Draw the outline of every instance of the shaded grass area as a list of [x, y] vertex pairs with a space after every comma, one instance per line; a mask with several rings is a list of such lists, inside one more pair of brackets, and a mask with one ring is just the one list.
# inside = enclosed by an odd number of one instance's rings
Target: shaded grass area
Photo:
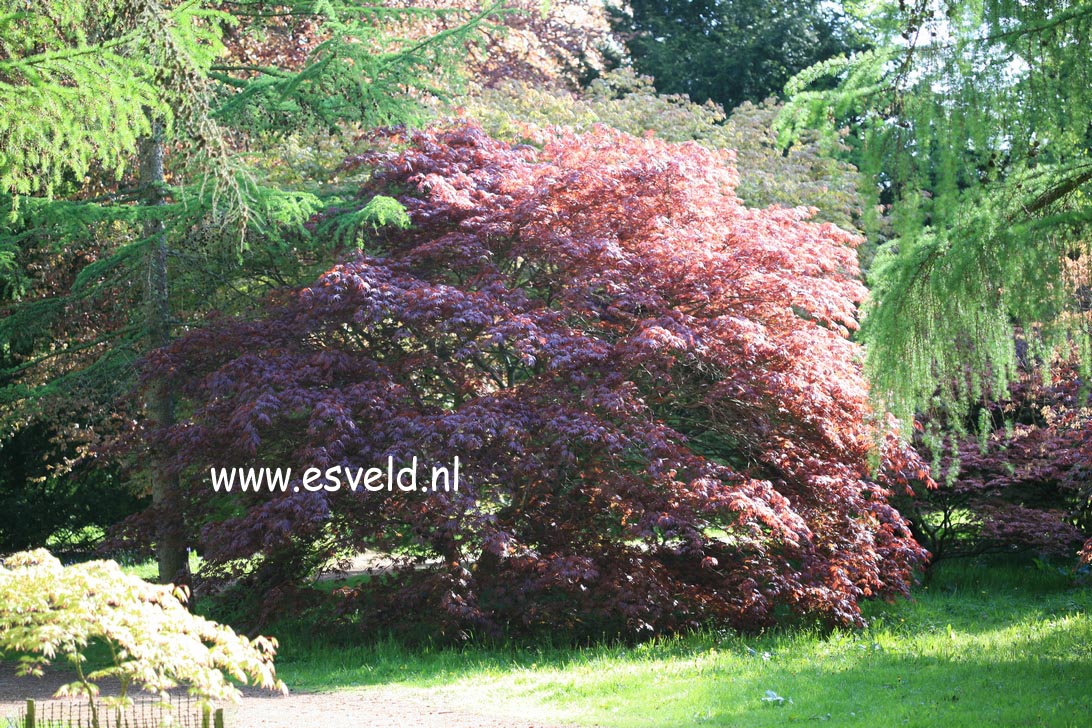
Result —
[[282, 645], [278, 671], [292, 689], [323, 691], [370, 685], [393, 685], [439, 692], [452, 701], [512, 712], [539, 720], [603, 726], [774, 726], [799, 723], [872, 726], [1086, 726], [1092, 719], [1092, 589], [1073, 585], [1069, 576], [1042, 565], [985, 566], [969, 563], [945, 563], [911, 601], [868, 605], [869, 628], [859, 631], [793, 631], [746, 637], [714, 632], [659, 640], [635, 646], [611, 644], [578, 648], [561, 645], [477, 645], [460, 649], [407, 646], [388, 639], [359, 643], [299, 626], [278, 632]]

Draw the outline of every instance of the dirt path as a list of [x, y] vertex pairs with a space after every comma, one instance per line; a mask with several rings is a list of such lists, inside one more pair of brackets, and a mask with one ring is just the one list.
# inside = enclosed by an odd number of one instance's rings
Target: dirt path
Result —
[[[374, 686], [327, 693], [293, 693], [285, 697], [248, 689], [241, 703], [225, 708], [226, 728], [559, 728], [533, 719], [502, 715], [477, 709], [475, 705], [459, 704], [450, 697], [397, 687]], [[42, 678], [17, 678], [11, 663], [0, 663], [0, 726], [5, 726], [4, 718], [18, 713], [29, 697], [37, 701], [49, 701], [59, 685], [72, 679], [63, 673], [49, 672]], [[103, 683], [103, 695], [108, 694], [117, 687]]]

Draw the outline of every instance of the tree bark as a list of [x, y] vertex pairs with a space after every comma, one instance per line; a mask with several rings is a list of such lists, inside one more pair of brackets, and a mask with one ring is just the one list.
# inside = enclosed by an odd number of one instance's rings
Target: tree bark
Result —
[[[177, 476], [168, 472], [153, 450], [150, 467], [152, 501], [156, 516], [156, 549], [159, 582], [166, 583], [178, 581], [186, 573], [188, 561], [179, 505], [179, 481]], [[151, 351], [167, 345], [171, 338], [168, 269], [168, 253], [165, 223], [159, 219], [149, 219], [144, 226], [145, 237], [150, 241], [147, 254], [145, 291], [146, 307], [147, 350]], [[153, 135], [142, 140], [140, 147], [140, 172], [146, 205], [152, 207], [164, 204], [163, 130], [160, 122], [153, 124]], [[162, 379], [149, 388], [146, 404], [147, 415], [157, 428], [169, 427], [175, 423], [175, 407], [173, 391], [169, 383]]]

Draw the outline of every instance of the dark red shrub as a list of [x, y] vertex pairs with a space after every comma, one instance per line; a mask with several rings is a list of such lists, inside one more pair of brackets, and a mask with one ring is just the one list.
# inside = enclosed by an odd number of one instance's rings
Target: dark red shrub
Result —
[[[160, 438], [189, 486], [205, 557], [214, 569], [248, 576], [265, 590], [305, 579], [325, 558], [363, 549], [407, 558], [358, 593], [373, 619], [432, 621], [447, 629], [677, 631], [708, 621], [754, 630], [795, 614], [847, 625], [860, 622], [860, 598], [903, 594], [924, 554], [889, 501], [889, 489], [926, 476], [923, 464], [870, 412], [853, 342], [855, 304], [862, 297], [852, 236], [828, 224], [813, 224], [804, 209], [747, 209], [738, 202], [731, 160], [692, 144], [674, 145], [599, 128], [581, 136], [558, 133], [541, 149], [494, 142], [474, 125], [411, 135], [404, 151], [378, 156], [373, 185], [361, 195], [400, 194], [414, 225], [382, 236], [368, 252], [331, 270], [310, 287], [271, 301], [259, 320], [216, 320], [152, 359], [148, 376], [171, 376], [188, 402], [189, 417]], [[381, 467], [417, 457], [422, 466], [462, 461], [459, 493], [360, 493], [212, 494], [210, 466], [292, 466], [297, 480], [307, 466]]]
[[[1056, 367], [1050, 383], [1045, 383], [1038, 367], [1027, 364], [1006, 398], [983, 402], [969, 418], [972, 432], [958, 441], [958, 453], [952, 453], [949, 441], [944, 442], [938, 470], [948, 474], [955, 458], [958, 466], [950, 481], [931, 491], [920, 487], [915, 497], [895, 501], [901, 512], [910, 520], [916, 539], [930, 550], [933, 560], [985, 554], [1029, 552], [1041, 556], [1073, 557], [1088, 533], [1092, 533], [1092, 507], [1089, 477], [1092, 472], [1092, 436], [1089, 396], [1074, 364]], [[922, 443], [919, 451], [928, 454], [931, 450]]]

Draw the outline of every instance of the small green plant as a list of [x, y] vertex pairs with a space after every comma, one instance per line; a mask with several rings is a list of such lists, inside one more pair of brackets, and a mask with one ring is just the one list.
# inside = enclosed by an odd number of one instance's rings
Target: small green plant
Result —
[[[59, 688], [57, 695], [86, 695], [90, 706], [93, 724], [98, 724], [98, 682], [106, 678], [117, 678], [121, 687], [119, 696], [103, 701], [110, 707], [119, 707], [127, 701], [129, 689], [134, 686], [159, 694], [181, 685], [203, 700], [237, 700], [241, 695], [233, 680], [287, 693], [284, 683], [276, 677], [273, 661], [277, 641], [260, 636], [252, 640], [237, 634], [228, 627], [190, 613], [185, 606], [187, 592], [171, 585], [154, 585], [126, 572], [114, 561], [94, 561], [65, 567], [45, 549], [17, 553], [0, 561], [0, 657], [19, 656], [19, 675], [40, 675], [46, 665], [63, 656], [73, 666], [77, 679]], [[110, 655], [105, 667], [89, 670], [87, 653], [92, 646], [103, 645]]]

